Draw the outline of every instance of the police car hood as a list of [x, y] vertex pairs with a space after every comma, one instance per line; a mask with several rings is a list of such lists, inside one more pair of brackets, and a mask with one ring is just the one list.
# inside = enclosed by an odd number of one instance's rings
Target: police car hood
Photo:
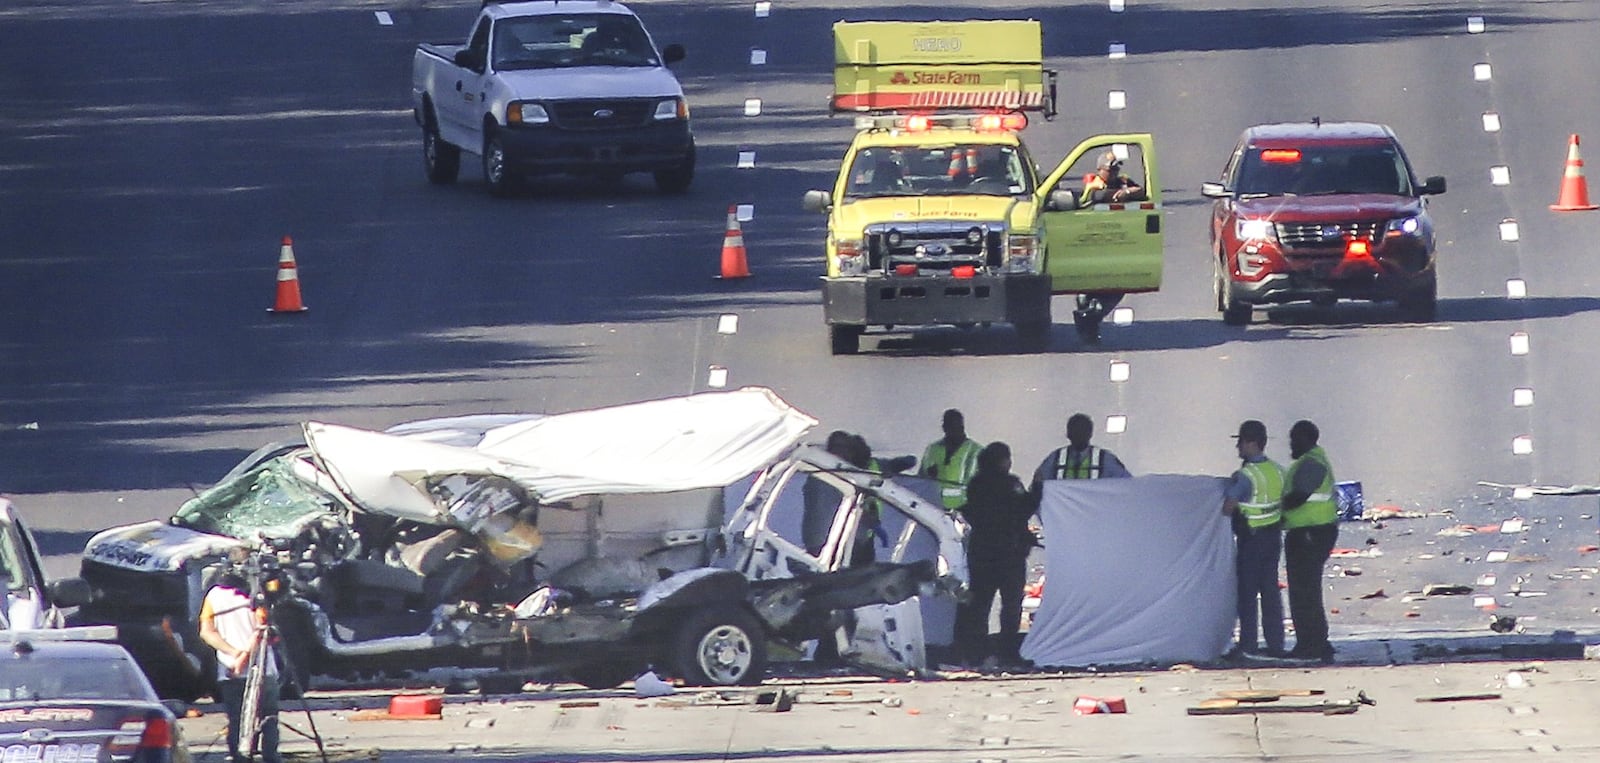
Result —
[[115, 567], [146, 572], [176, 572], [189, 559], [219, 557], [232, 549], [247, 547], [245, 542], [234, 538], [201, 532], [156, 521], [112, 528], [101, 532], [91, 538], [84, 550], [85, 559]]
[[474, 448], [319, 422], [305, 423], [305, 439], [340, 490], [365, 510], [430, 523], [460, 524], [446, 498], [437, 497], [428, 486], [450, 477], [500, 477], [513, 482], [546, 505], [586, 495], [662, 493], [728, 486], [787, 455], [817, 422], [765, 388], [745, 388], [539, 417], [488, 429]]
[[953, 196], [910, 196], [859, 198], [839, 207], [837, 213], [840, 230], [863, 230], [867, 225], [921, 222], [931, 223], [938, 222], [969, 223], [1004, 223], [1017, 203], [1013, 197], [981, 195], [957, 195]]

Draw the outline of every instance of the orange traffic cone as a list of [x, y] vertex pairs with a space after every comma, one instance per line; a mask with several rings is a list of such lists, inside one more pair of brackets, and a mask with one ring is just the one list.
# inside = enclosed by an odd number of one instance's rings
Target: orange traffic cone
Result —
[[1557, 203], [1550, 205], [1550, 209], [1557, 211], [1575, 211], [1594, 210], [1600, 207], [1589, 202], [1586, 183], [1583, 171], [1583, 163], [1579, 150], [1579, 136], [1573, 133], [1569, 140], [1569, 149]]
[[294, 313], [303, 312], [308, 309], [302, 302], [291, 237], [285, 236], [282, 242], [278, 264], [276, 298], [274, 307], [270, 308], [268, 312], [279, 313]]
[[726, 231], [721, 254], [721, 272], [719, 277], [723, 279], [745, 278], [751, 275], [748, 268], [746, 252], [740, 225], [737, 219], [735, 206], [729, 206]]

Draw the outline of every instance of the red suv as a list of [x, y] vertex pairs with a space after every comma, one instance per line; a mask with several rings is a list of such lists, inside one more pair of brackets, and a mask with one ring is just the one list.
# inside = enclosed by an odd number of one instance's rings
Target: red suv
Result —
[[1309, 301], [1323, 306], [1345, 299], [1397, 302], [1407, 319], [1431, 322], [1436, 314], [1435, 233], [1424, 196], [1445, 193], [1445, 178], [1434, 176], [1419, 184], [1391, 128], [1372, 123], [1327, 123], [1315, 122], [1261, 125], [1245, 130], [1217, 183], [1203, 183], [1201, 195], [1214, 199], [1210, 231], [1217, 308], [1228, 325], [1248, 325], [1256, 305]]

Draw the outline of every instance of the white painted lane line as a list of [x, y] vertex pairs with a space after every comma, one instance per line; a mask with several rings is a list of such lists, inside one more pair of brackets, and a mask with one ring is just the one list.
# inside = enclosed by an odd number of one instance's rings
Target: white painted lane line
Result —
[[1123, 326], [1131, 325], [1134, 319], [1134, 312], [1132, 307], [1119, 307], [1112, 311], [1112, 321], [1114, 325]]
[[1494, 166], [1490, 168], [1491, 184], [1497, 186], [1505, 186], [1510, 185], [1510, 178], [1509, 167], [1505, 166]]
[[1527, 288], [1524, 279], [1508, 279], [1506, 286], [1508, 298], [1515, 299], [1520, 299], [1527, 296]]
[[1127, 362], [1119, 360], [1113, 360], [1110, 364], [1109, 377], [1111, 382], [1126, 382], [1130, 377], [1131, 369]]
[[707, 383], [709, 387], [716, 388], [722, 388], [726, 386], [728, 378], [728, 369], [718, 366], [711, 366], [709, 369]]
[[1534, 399], [1534, 391], [1530, 388], [1514, 388], [1512, 398], [1514, 407], [1532, 407]]
[[1109, 44], [1108, 57], [1111, 59], [1121, 59], [1126, 57], [1126, 44], [1114, 42]]
[[1524, 332], [1514, 332], [1509, 338], [1511, 355], [1520, 356], [1527, 355], [1530, 350], [1530, 342], [1529, 335]]
[[1119, 434], [1125, 432], [1127, 427], [1127, 415], [1119, 414], [1108, 415], [1105, 429], [1108, 434]]
[[737, 168], [753, 168], [755, 165], [755, 151], [751, 150], [741, 150], [738, 155], [738, 159]]
[[1514, 219], [1506, 218], [1499, 225], [1499, 233], [1502, 241], [1513, 242], [1520, 240], [1520, 235], [1518, 223]]
[[1485, 112], [1482, 116], [1483, 129], [1487, 132], [1498, 132], [1501, 128], [1501, 123], [1500, 116], [1495, 112]]
[[1111, 110], [1120, 110], [1126, 108], [1126, 95], [1124, 91], [1117, 90], [1109, 91], [1108, 98], [1108, 105]]
[[1485, 31], [1485, 19], [1482, 17], [1474, 16], [1467, 19], [1467, 26], [1469, 34], [1477, 34]]
[[756, 48], [751, 50], [750, 61], [750, 65], [763, 65], [767, 63], [767, 50]]
[[752, 221], [754, 214], [754, 208], [753, 204], [740, 204], [736, 206], [735, 213], [736, 219], [742, 223]]
[[1531, 455], [1534, 451], [1533, 440], [1531, 435], [1520, 435], [1513, 439], [1512, 448], [1513, 455]]
[[754, 13], [756, 18], [765, 18], [770, 15], [771, 7], [771, 3], [764, 0], [761, 2], [756, 2], [754, 6]]
[[737, 333], [738, 319], [738, 315], [734, 314], [724, 314], [719, 317], [718, 328], [718, 333], [728, 335]]
[[745, 101], [744, 108], [744, 115], [748, 117], [760, 116], [762, 107], [761, 99], [757, 98], [750, 98]]
[[1110, 11], [1116, 13], [1124, 12], [1125, 4], [1124, 0], [1108, 0], [1108, 6]]
[[1492, 77], [1492, 66], [1488, 63], [1476, 63], [1473, 68], [1474, 81], [1489, 81]]
[[375, 16], [378, 24], [386, 26], [394, 24], [393, 20], [389, 12], [385, 11], [375, 11]]
[[1529, 486], [1521, 486], [1513, 488], [1513, 498], [1519, 500], [1527, 500], [1532, 499], [1535, 494], [1533, 488]]

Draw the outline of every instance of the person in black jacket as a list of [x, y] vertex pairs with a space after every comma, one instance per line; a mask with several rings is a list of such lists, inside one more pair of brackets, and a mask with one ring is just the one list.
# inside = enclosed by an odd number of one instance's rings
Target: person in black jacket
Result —
[[[958, 510], [971, 527], [968, 542], [971, 598], [959, 607], [956, 619], [956, 644], [968, 664], [977, 664], [994, 655], [1004, 662], [1019, 662], [1018, 647], [1027, 559], [1035, 539], [1027, 524], [1035, 509], [1026, 487], [1012, 472], [1011, 448], [1004, 442], [994, 442], [984, 448], [978, 456], [977, 471], [967, 486], [967, 503]], [[1000, 642], [998, 650], [990, 650], [988, 627], [989, 615], [996, 593], [1000, 599]]]

